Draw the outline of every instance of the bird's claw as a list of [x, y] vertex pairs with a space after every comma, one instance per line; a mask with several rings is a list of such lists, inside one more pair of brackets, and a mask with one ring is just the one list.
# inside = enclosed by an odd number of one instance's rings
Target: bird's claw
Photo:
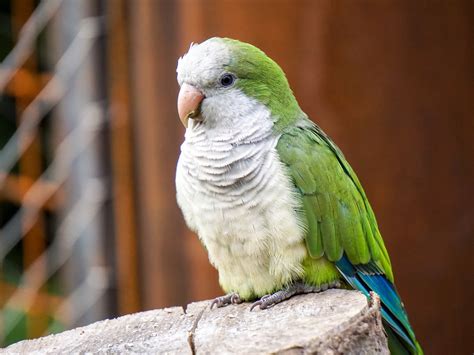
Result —
[[210, 306], [210, 310], [211, 309], [216, 305], [217, 309], [231, 304], [238, 304], [242, 303], [242, 301], [237, 293], [231, 293], [226, 295], [215, 298], [212, 302]]
[[231, 304], [238, 304], [242, 303], [242, 300], [241, 300], [239, 295], [235, 293], [232, 293], [231, 296]]
[[251, 311], [257, 306], [262, 310], [269, 308], [277, 303], [273, 301], [269, 298], [273, 295], [270, 294], [268, 294], [263, 296], [258, 300], [251, 305], [250, 310]]
[[257, 301], [252, 304], [250, 311], [257, 307], [258, 307], [262, 310], [272, 307], [281, 302], [290, 298], [295, 295], [300, 294], [311, 293], [315, 293], [334, 287], [338, 287], [341, 285], [337, 279], [336, 281], [321, 285], [322, 286], [316, 286], [308, 285], [302, 282], [297, 282], [290, 285], [286, 288], [278, 291], [272, 294], [268, 294], [262, 297]]

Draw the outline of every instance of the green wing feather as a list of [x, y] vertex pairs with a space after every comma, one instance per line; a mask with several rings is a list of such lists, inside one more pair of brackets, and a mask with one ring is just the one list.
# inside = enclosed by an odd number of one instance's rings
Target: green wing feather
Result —
[[287, 128], [280, 138], [277, 147], [281, 161], [288, 167], [288, 171], [294, 181], [296, 187], [301, 195], [303, 208], [307, 223], [307, 229], [306, 242], [309, 253], [314, 259], [324, 256], [329, 260], [336, 263], [345, 253], [352, 264], [366, 264], [372, 261], [376, 263], [390, 281], [394, 282], [389, 257], [381, 236], [372, 210], [359, 180], [339, 149], [319, 127], [305, 119], [300, 124]]

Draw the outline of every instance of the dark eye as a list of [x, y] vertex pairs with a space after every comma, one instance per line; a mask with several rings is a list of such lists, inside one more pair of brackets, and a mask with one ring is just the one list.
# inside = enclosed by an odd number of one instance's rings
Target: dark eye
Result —
[[227, 74], [222, 75], [220, 79], [220, 83], [223, 87], [227, 87], [231, 86], [234, 82], [235, 81], [235, 77], [231, 74], [227, 73]]

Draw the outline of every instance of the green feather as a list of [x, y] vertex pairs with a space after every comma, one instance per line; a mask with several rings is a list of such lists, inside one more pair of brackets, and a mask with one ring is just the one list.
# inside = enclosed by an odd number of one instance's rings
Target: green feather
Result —
[[321, 220], [321, 230], [324, 248], [327, 258], [331, 261], [339, 260], [343, 252], [340, 241], [340, 237], [335, 233], [340, 232], [340, 226], [336, 225], [338, 211], [334, 208], [332, 199], [330, 197], [327, 193], [319, 193], [317, 196], [318, 203], [312, 207], [317, 206], [319, 207], [319, 213]]
[[316, 259], [309, 256], [303, 260], [303, 267], [305, 272], [304, 277], [305, 282], [311, 285], [315, 285], [319, 286], [327, 284], [340, 279], [340, 274], [334, 264], [323, 257]]
[[339, 207], [342, 216], [339, 220], [345, 233], [341, 233], [343, 247], [350, 261], [354, 264], [364, 264], [369, 262], [371, 258], [364, 234], [360, 222], [360, 217], [357, 208], [356, 202], [347, 196], [347, 200], [343, 201], [339, 200]]
[[308, 226], [307, 236], [306, 241], [307, 248], [309, 253], [311, 257], [316, 258], [321, 257], [324, 253], [321, 231], [320, 230], [318, 218], [316, 214], [316, 210], [312, 207], [315, 203], [315, 196], [303, 196], [302, 198], [303, 206]]
[[303, 117], [297, 124], [290, 124], [285, 127], [278, 143], [277, 148], [281, 161], [285, 164], [299, 194], [301, 199], [307, 226], [306, 242], [310, 256], [318, 258], [323, 254], [329, 261], [337, 262], [345, 252], [352, 264], [364, 264], [374, 261], [387, 276], [389, 280], [393, 282], [393, 276], [388, 255], [376, 223], [374, 214], [358, 179], [340, 151], [328, 137], [314, 124]]
[[275, 130], [280, 131], [288, 124], [305, 115], [299, 106], [294, 96], [284, 73], [278, 65], [261, 50], [250, 44], [227, 38], [222, 39], [232, 52], [232, 61], [225, 67], [237, 77], [236, 86], [238, 88], [248, 96], [257, 100], [269, 108], [275, 121]]
[[381, 256], [380, 254], [380, 250], [377, 245], [374, 237], [372, 231], [372, 229], [369, 223], [365, 209], [360, 205], [358, 205], [358, 212], [360, 216], [360, 220], [365, 238], [370, 251], [370, 254], [373, 255], [373, 259], [375, 260], [379, 260]]

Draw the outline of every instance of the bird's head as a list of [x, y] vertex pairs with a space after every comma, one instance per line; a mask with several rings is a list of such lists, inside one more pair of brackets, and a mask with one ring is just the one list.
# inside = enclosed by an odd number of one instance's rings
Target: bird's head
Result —
[[276, 127], [283, 127], [304, 115], [299, 106], [290, 88], [284, 73], [280, 67], [261, 50], [249, 44], [226, 38], [211, 38], [200, 44], [192, 44], [188, 53], [178, 60], [177, 77], [180, 88], [178, 99], [178, 113], [183, 124], [187, 127], [189, 118], [213, 126], [238, 124], [238, 120], [243, 119], [255, 108], [255, 104], [263, 104], [271, 113], [271, 117]]

